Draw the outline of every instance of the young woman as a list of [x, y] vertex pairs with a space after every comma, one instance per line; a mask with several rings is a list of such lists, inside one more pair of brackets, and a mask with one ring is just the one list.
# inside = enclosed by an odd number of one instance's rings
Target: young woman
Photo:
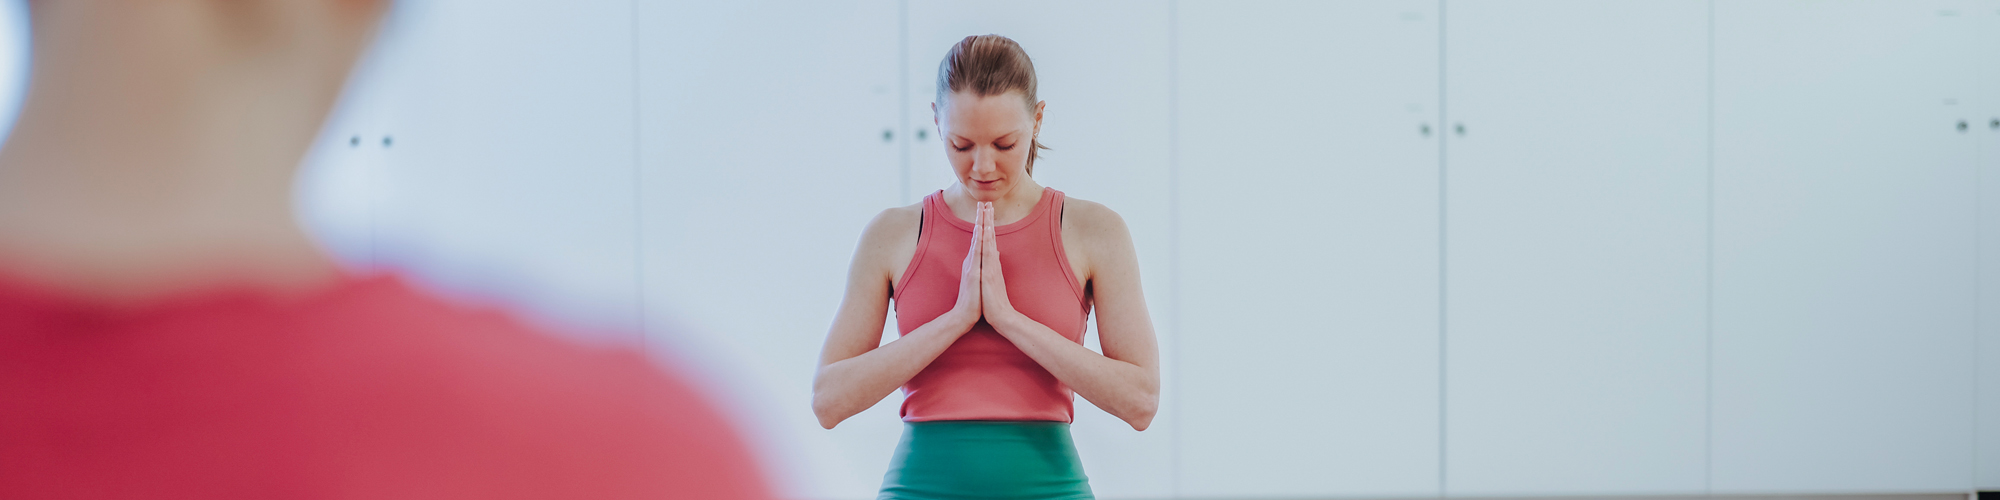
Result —
[[[881, 499], [980, 498], [1086, 499], [1093, 498], [1068, 433], [1074, 391], [1139, 430], [1147, 428], [1157, 409], [1159, 383], [1156, 342], [1142, 293], [1135, 250], [1122, 219], [1109, 208], [1039, 185], [1032, 176], [1045, 103], [1036, 99], [1036, 78], [1029, 58], [1016, 42], [996, 35], [967, 37], [952, 48], [939, 67], [933, 122], [958, 181], [911, 206], [886, 209], [867, 226], [853, 260], [847, 291], [827, 339], [815, 383], [814, 412], [827, 429], [876, 403], [900, 386], [907, 396], [901, 410], [906, 430], [883, 484]], [[1095, 306], [1103, 355], [1082, 347], [1087, 318]], [[892, 299], [901, 337], [881, 346], [881, 328]]]

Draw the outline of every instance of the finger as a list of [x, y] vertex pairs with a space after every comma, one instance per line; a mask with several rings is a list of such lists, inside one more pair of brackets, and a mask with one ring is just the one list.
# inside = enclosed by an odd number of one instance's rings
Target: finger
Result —
[[983, 232], [981, 245], [982, 259], [984, 265], [992, 266], [996, 271], [999, 268], [998, 255], [998, 247], [995, 233], [991, 226], [987, 226]]
[[969, 252], [977, 252], [979, 248], [979, 243], [981, 239], [979, 235], [982, 231], [982, 222], [978, 217], [976, 211], [972, 238], [970, 241]]
[[989, 218], [989, 224], [985, 226], [984, 237], [987, 243], [985, 247], [997, 256], [997, 234], [990, 222]]

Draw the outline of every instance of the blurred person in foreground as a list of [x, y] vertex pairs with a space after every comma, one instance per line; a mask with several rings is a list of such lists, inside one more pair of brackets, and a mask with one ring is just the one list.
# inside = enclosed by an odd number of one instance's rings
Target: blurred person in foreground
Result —
[[258, 498], [672, 498], [735, 499], [768, 497], [751, 457], [724, 420], [687, 383], [659, 372], [635, 351], [578, 347], [525, 328], [504, 315], [446, 305], [391, 278], [349, 276], [318, 249], [294, 220], [290, 196], [294, 171], [387, 7], [387, 0], [39, 0], [30, 2], [33, 37], [32, 80], [22, 115], [0, 154], [0, 498]]

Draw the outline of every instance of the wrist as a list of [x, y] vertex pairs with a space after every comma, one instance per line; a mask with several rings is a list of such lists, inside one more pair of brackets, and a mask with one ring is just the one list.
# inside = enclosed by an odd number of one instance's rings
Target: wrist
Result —
[[970, 330], [980, 320], [980, 313], [977, 309], [959, 307], [952, 309], [946, 313], [943, 319], [949, 322], [952, 331], [956, 334], [962, 334]]
[[1004, 335], [1018, 330], [1023, 320], [1027, 319], [1026, 316], [1021, 314], [1016, 311], [1010, 309], [1005, 311], [987, 311], [985, 317], [986, 321], [993, 326], [996, 331]]

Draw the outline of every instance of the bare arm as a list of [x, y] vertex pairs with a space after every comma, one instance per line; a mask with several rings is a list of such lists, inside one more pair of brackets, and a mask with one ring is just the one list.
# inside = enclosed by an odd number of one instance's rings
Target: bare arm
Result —
[[821, 425], [829, 430], [840, 422], [876, 404], [922, 370], [980, 319], [977, 259], [978, 241], [964, 264], [958, 301], [950, 311], [886, 345], [880, 344], [893, 284], [896, 248], [907, 240], [898, 237], [917, 225], [913, 220], [899, 220], [893, 209], [878, 216], [865, 231], [850, 267], [847, 291], [826, 340], [814, 382], [813, 409]]
[[1012, 308], [1005, 298], [1005, 288], [998, 262], [999, 250], [990, 229], [985, 231], [982, 270], [984, 312], [989, 323], [1019, 349], [1084, 398], [1143, 432], [1157, 413], [1159, 386], [1157, 342], [1141, 290], [1135, 249], [1125, 224], [1116, 214], [1095, 204], [1079, 204], [1081, 209], [1071, 213], [1082, 226], [1080, 233], [1091, 235], [1082, 242], [1088, 262], [1103, 355], [1093, 352]]

